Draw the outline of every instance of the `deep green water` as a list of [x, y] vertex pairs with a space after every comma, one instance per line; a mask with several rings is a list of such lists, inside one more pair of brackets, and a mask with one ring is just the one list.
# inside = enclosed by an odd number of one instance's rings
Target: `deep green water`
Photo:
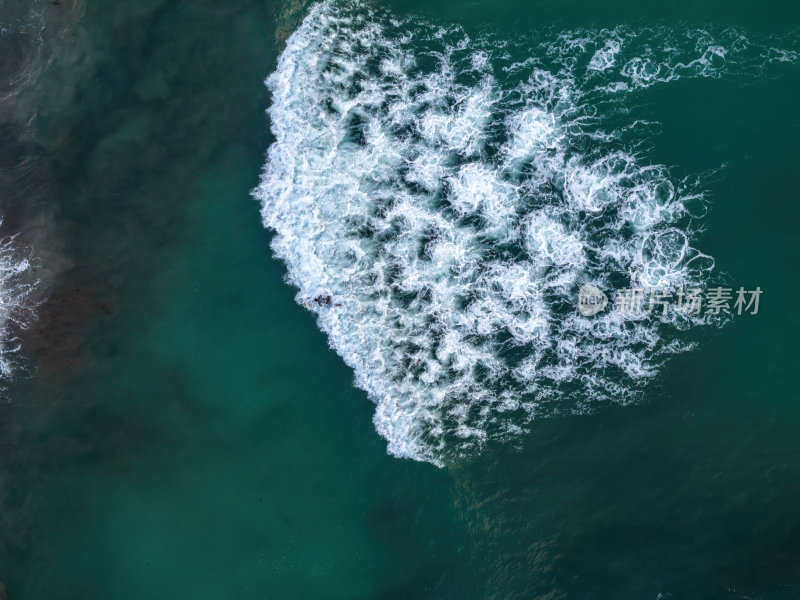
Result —
[[[760, 313], [698, 336], [699, 348], [672, 361], [638, 406], [603, 408], [593, 415], [544, 418], [514, 447], [489, 445], [481, 455], [442, 468], [389, 456], [371, 421], [374, 406], [352, 383], [353, 376], [284, 282], [285, 266], [271, 257], [257, 202], [250, 197], [271, 140], [264, 111], [270, 101], [262, 82], [306, 8], [279, 2], [96, 2], [79, 9], [43, 4], [44, 12], [76, 10], [50, 64], [27, 99], [39, 114], [34, 136], [55, 247], [71, 262], [57, 277], [31, 343], [30, 372], [5, 391], [9, 404], [2, 407], [2, 512], [0, 516], [0, 576], [11, 599], [354, 598], [785, 599], [800, 598], [800, 402], [796, 342], [800, 329], [797, 224], [800, 213], [798, 64], [774, 64], [761, 76], [687, 80], [642, 91], [630, 117], [659, 121], [647, 159], [696, 173], [727, 164], [709, 183], [710, 208], [700, 243], [735, 284], [764, 289]], [[537, 27], [732, 25], [761, 36], [783, 36], [796, 50], [800, 10], [795, 2], [611, 3], [505, 2], [392, 2], [391, 10], [509, 37]]]

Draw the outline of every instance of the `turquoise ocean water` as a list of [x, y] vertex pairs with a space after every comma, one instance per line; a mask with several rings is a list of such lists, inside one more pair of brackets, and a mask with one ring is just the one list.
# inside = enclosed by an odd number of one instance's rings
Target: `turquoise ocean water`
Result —
[[[0, 406], [0, 577], [9, 598], [389, 598], [790, 599], [800, 595], [799, 451], [797, 261], [800, 9], [794, 3], [448, 2], [327, 3], [170, 1], [61, 3], [0, 4], [3, 49], [2, 186], [3, 233], [37, 256], [44, 301], [26, 332]], [[581, 282], [646, 283], [649, 278], [764, 290], [758, 314], [687, 326], [668, 320], [628, 322], [609, 339], [584, 329], [563, 303]], [[316, 294], [332, 294], [332, 306], [314, 304]]]

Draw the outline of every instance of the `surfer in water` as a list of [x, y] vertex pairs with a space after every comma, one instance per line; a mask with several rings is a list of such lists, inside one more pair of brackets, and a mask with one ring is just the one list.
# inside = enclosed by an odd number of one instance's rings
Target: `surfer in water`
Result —
[[[313, 299], [312, 302], [316, 304], [316, 305], [320, 307], [327, 306], [334, 306], [338, 307], [342, 304], [333, 302], [332, 296], [328, 295], [323, 295], [321, 294]], [[312, 303], [307, 303], [307, 307], [308, 306]]]

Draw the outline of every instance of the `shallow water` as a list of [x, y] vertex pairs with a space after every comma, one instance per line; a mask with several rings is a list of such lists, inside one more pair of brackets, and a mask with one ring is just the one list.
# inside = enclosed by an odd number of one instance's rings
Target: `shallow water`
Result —
[[50, 241], [42, 263], [53, 266], [48, 301], [28, 336], [28, 374], [11, 382], [2, 411], [2, 503], [0, 574], [11, 598], [659, 598], [795, 598], [800, 584], [798, 411], [794, 341], [800, 318], [796, 304], [797, 149], [800, 66], [762, 56], [770, 47], [798, 51], [798, 10], [793, 3], [659, 5], [568, 3], [389, 3], [379, 10], [420, 30], [457, 27], [489, 53], [507, 39], [512, 57], [527, 56], [562, 32], [595, 32], [622, 24], [629, 32], [653, 31], [644, 46], [659, 52], [667, 35], [688, 52], [698, 27], [731, 44], [730, 30], [744, 33], [751, 44], [708, 76], [697, 73], [628, 93], [622, 111], [604, 112], [591, 131], [613, 132], [636, 120], [656, 123], [615, 140], [597, 142], [587, 153], [635, 147], [637, 165], [665, 165], [674, 180], [699, 178], [708, 209], [688, 229], [693, 245], [714, 258], [717, 267], [708, 280], [765, 289], [760, 314], [686, 332], [693, 350], [674, 354], [637, 386], [634, 404], [597, 403], [589, 414], [574, 414], [572, 398], [560, 399], [544, 418], [510, 420], [529, 431], [487, 437], [483, 443], [436, 455], [445, 468], [387, 455], [387, 435], [373, 424], [376, 408], [314, 319], [284, 280], [287, 266], [274, 258], [253, 197], [271, 137], [264, 111], [272, 102], [262, 80], [276, 69], [285, 42], [307, 14], [306, 5], [245, 2], [180, 4], [154, 1], [87, 5], [61, 24], [57, 59], [40, 73], [23, 107], [39, 114], [31, 131], [37, 173], [47, 173], [47, 185], [16, 221], [21, 227], [44, 214]]

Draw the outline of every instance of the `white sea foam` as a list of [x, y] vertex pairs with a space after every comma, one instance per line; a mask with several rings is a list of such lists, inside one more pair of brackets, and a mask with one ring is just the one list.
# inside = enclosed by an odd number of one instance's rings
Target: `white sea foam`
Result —
[[[269, 113], [275, 137], [256, 196], [261, 200], [264, 225], [276, 232], [272, 249], [288, 266], [288, 281], [299, 289], [297, 299], [315, 313], [332, 346], [354, 370], [356, 383], [376, 404], [374, 422], [392, 454], [441, 464], [449, 457], [467, 454], [491, 439], [514, 438], [537, 417], [557, 412], [589, 410], [597, 401], [634, 402], [668, 357], [693, 346], [680, 332], [704, 319], [672, 314], [634, 317], [608, 312], [587, 320], [574, 309], [577, 289], [586, 281], [604, 288], [700, 285], [713, 267], [713, 260], [690, 246], [695, 219], [687, 203], [703, 203], [702, 190], [690, 180], [674, 180], [666, 166], [647, 164], [636, 152], [641, 121], [610, 132], [599, 128], [598, 107], [617, 107], [620, 94], [683, 77], [713, 77], [725, 70], [750, 68], [737, 58], [744, 41], [729, 32], [719, 42], [706, 32], [669, 36], [665, 32], [576, 31], [529, 42], [534, 56], [514, 63], [504, 46], [489, 38], [471, 41], [458, 27], [433, 26], [418, 19], [398, 20], [360, 5], [325, 2], [315, 5], [288, 43], [267, 83], [273, 97]], [[330, 305], [311, 301], [321, 295], [333, 298]], [[792, 57], [771, 50], [774, 61]]]
[[604, 46], [596, 51], [588, 64], [587, 69], [597, 71], [604, 71], [614, 66], [616, 60], [616, 56], [619, 52], [621, 48], [621, 42], [617, 39], [607, 39]]
[[21, 255], [13, 237], [0, 239], [0, 385], [13, 376], [15, 363], [14, 356], [20, 349], [20, 343], [17, 334], [27, 326], [34, 304], [32, 300], [35, 284], [31, 277], [33, 267], [30, 259]]

